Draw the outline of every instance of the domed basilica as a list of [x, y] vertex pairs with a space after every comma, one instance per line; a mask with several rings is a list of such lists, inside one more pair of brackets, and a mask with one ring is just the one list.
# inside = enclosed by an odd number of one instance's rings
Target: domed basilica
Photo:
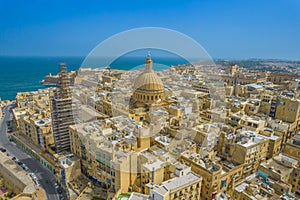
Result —
[[165, 92], [163, 83], [157, 74], [153, 71], [152, 66], [153, 63], [149, 52], [145, 62], [145, 67], [144, 72], [141, 73], [136, 79], [134, 83], [134, 88], [135, 90], [133, 94], [132, 99], [135, 108], [136, 107], [145, 107], [150, 106], [155, 104], [159, 104], [164, 100], [165, 96]]

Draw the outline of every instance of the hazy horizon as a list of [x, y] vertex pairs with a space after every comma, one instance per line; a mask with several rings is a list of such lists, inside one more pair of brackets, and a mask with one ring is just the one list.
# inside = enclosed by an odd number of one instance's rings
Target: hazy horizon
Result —
[[[88, 56], [74, 55], [75, 56], [67, 55], [57, 55], [59, 56], [51, 55], [0, 55], [0, 57], [9, 57], [14, 58], [12, 57], [19, 58], [61, 58], [81, 58], [83, 59], [87, 57]], [[248, 57], [250, 58], [211, 58], [214, 60], [222, 60], [227, 61], [225, 60], [232, 61], [236, 61], [241, 60], [239, 61], [246, 60], [272, 60], [277, 61], [275, 60], [282, 61], [292, 61], [299, 62], [300, 60], [300, 59], [296, 59], [278, 58], [258, 58], [252, 57], [254, 58]], [[140, 55], [136, 56], [134, 55], [130, 55], [132, 56], [127, 56], [125, 57], [134, 58], [145, 58], [145, 56], [144, 55]], [[157, 56], [155, 57], [163, 58], [167, 58], [170, 56]], [[98, 56], [101, 57], [103, 56]]]

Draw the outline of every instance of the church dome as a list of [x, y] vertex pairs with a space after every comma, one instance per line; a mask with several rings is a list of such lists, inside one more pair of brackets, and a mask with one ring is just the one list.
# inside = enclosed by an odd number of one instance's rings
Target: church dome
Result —
[[153, 71], [152, 66], [152, 61], [149, 53], [145, 62], [145, 71], [137, 77], [137, 78], [134, 83], [134, 87], [135, 91], [133, 96], [136, 101], [147, 103], [153, 103], [158, 101], [159, 100], [164, 98], [164, 87], [163, 83], [158, 75]]
[[143, 72], [143, 73], [139, 75], [135, 81], [134, 86], [135, 89], [149, 91], [164, 90], [164, 86], [163, 83], [159, 77], [155, 72]]

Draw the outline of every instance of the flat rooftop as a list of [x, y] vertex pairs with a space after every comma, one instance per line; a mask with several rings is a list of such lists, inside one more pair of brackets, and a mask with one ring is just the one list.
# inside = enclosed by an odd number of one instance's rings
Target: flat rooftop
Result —
[[163, 195], [169, 191], [175, 190], [180, 187], [192, 184], [198, 181], [201, 182], [202, 178], [202, 177], [192, 172], [189, 172], [187, 175], [179, 177], [174, 178], [164, 182], [162, 184], [156, 185], [154, 186], [153, 190], [158, 193], [162, 195]]
[[[16, 179], [24, 185], [23, 193], [32, 194], [36, 191], [35, 185], [31, 178], [27, 175], [26, 171], [25, 171], [18, 165], [12, 160], [4, 154], [5, 153], [0, 152], [0, 167], [4, 170], [0, 170], [0, 175], [2, 175], [5, 181], [5, 177], [7, 176], [11, 176], [15, 178], [13, 179]], [[5, 172], [5, 176], [4, 174]]]
[[150, 171], [155, 171], [153, 170], [159, 169], [163, 167], [164, 162], [158, 159], [159, 160], [157, 160], [153, 162], [144, 164], [144, 167]]
[[148, 200], [149, 198], [149, 196], [147, 195], [134, 192], [132, 193], [131, 194], [128, 200]]

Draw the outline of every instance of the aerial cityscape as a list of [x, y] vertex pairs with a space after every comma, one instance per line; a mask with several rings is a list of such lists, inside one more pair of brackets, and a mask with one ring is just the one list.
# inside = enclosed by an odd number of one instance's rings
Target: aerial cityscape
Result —
[[296, 1], [213, 1], [131, 1], [93, 2], [88, 3], [68, 1], [38, 2], [2, 2], [0, 17], [8, 20], [0, 22], [0, 108], [0, 200], [232, 200], [300, 200], [300, 41], [299, 37], [300, 3]]

